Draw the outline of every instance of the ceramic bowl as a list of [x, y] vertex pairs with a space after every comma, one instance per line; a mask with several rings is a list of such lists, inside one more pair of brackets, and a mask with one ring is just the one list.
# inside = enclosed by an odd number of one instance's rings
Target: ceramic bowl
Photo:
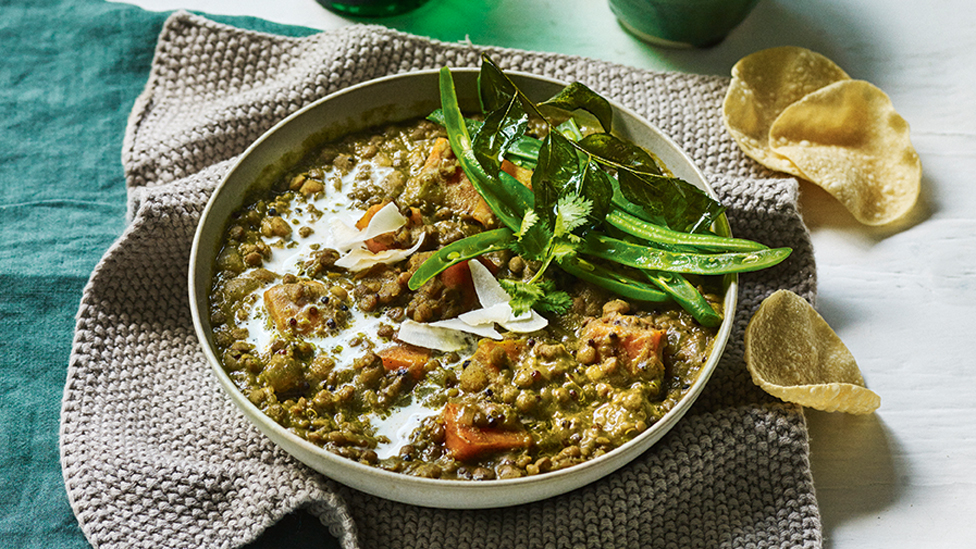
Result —
[[750, 14], [759, 0], [608, 0], [611, 10], [625, 29], [648, 43], [667, 47], [688, 48], [707, 48], [718, 44]]
[[[356, 489], [391, 500], [423, 506], [460, 509], [509, 506], [540, 500], [579, 488], [609, 474], [648, 450], [688, 411], [716, 367], [731, 330], [736, 301], [736, 277], [725, 277], [725, 317], [704, 367], [684, 398], [665, 416], [633, 440], [611, 452], [582, 464], [545, 474], [515, 479], [480, 481], [430, 479], [399, 474], [364, 465], [329, 452], [297, 436], [266, 416], [236, 388], [222, 367], [213, 340], [208, 301], [221, 237], [233, 211], [245, 203], [245, 197], [270, 185], [276, 177], [302, 156], [302, 152], [325, 140], [380, 124], [424, 116], [439, 106], [437, 71], [424, 71], [383, 78], [356, 85], [322, 99], [288, 117], [253, 143], [232, 167], [212, 195], [200, 221], [193, 243], [189, 275], [189, 295], [195, 329], [204, 353], [224, 391], [249, 421], [281, 448], [323, 475]], [[656, 128], [625, 108], [615, 106], [615, 130], [656, 153], [676, 175], [710, 192], [703, 177], [686, 154]], [[542, 100], [557, 91], [565, 84], [531, 75], [514, 73], [513, 78], [531, 97]], [[455, 70], [454, 75], [463, 110], [477, 107], [476, 70]], [[718, 232], [729, 233], [723, 217]]]

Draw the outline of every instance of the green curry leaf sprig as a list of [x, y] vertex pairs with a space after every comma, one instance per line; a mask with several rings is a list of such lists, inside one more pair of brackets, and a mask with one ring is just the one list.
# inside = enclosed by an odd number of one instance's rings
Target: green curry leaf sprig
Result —
[[[612, 134], [613, 110], [609, 102], [582, 84], [573, 83], [548, 100], [536, 105], [487, 56], [483, 56], [479, 82], [479, 93], [485, 117], [483, 123], [463, 118], [450, 71], [443, 67], [440, 76], [441, 108], [429, 117], [443, 125], [460, 165], [472, 184], [505, 227], [481, 233], [450, 244], [432, 255], [414, 274], [407, 285], [414, 290], [451, 265], [487, 252], [508, 248], [541, 266], [526, 280], [499, 280], [511, 299], [511, 307], [517, 315], [531, 308], [562, 314], [573, 304], [569, 295], [556, 288], [546, 273], [554, 264], [568, 274], [631, 299], [649, 301], [674, 300], [705, 326], [717, 326], [722, 319], [702, 294], [683, 274], [718, 275], [752, 271], [775, 265], [790, 255], [790, 248], [771, 249], [757, 242], [715, 235], [709, 228], [724, 213], [721, 205], [696, 186], [672, 176], [654, 155], [633, 143]], [[571, 115], [580, 109], [592, 115], [603, 131], [583, 135]], [[532, 170], [531, 190], [501, 168], [504, 159]], [[530, 118], [543, 121], [549, 127], [542, 141], [527, 134]], [[566, 120], [557, 125], [553, 112]]]

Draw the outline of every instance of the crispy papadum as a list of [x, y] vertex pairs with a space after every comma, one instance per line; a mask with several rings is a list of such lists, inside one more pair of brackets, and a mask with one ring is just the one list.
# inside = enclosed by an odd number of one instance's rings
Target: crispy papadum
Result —
[[824, 411], [838, 411], [856, 414], [871, 413], [880, 406], [880, 396], [865, 387], [863, 377], [851, 353], [826, 322], [805, 299], [788, 290], [779, 290], [763, 301], [745, 330], [745, 360], [753, 381], [766, 392], [785, 401]]
[[920, 192], [921, 166], [919, 158], [910, 141], [908, 124], [895, 110], [888, 96], [874, 85], [861, 80], [844, 80], [815, 91], [786, 107], [770, 128], [770, 140], [774, 152], [789, 158], [805, 178], [823, 188], [837, 199], [862, 223], [869, 225], [886, 224], [904, 215], [915, 203]]
[[811, 92], [838, 81], [849, 79], [848, 74], [825, 56], [803, 48], [786, 46], [763, 50], [750, 55], [738, 61], [732, 70], [732, 81], [723, 105], [724, 120], [732, 136], [746, 154], [768, 168], [798, 176], [804, 177], [789, 159], [772, 150], [769, 141], [769, 129], [784, 109]]

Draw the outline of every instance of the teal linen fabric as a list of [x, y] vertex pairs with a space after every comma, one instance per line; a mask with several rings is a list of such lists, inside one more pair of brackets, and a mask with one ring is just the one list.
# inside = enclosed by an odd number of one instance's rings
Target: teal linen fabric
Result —
[[[0, 547], [89, 548], [69, 506], [60, 469], [58, 443], [59, 412], [76, 313], [83, 288], [95, 264], [125, 227], [126, 193], [120, 157], [127, 116], [147, 80], [157, 38], [168, 13], [152, 13], [129, 5], [93, 0], [0, 0], [0, 231], [0, 508]], [[335, 542], [315, 518], [298, 512], [270, 529], [253, 547], [335, 547]], [[277, 25], [255, 18], [221, 18], [239, 27], [294, 36], [307, 35], [313, 30]]]

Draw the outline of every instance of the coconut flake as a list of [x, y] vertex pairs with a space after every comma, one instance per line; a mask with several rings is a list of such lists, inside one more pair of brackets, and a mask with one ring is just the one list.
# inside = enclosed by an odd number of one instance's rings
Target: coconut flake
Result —
[[528, 333], [537, 331], [545, 328], [548, 324], [548, 320], [530, 308], [529, 314], [529, 318], [524, 320], [512, 320], [498, 323], [509, 331], [519, 333]]
[[389, 202], [372, 216], [366, 228], [359, 230], [353, 228], [340, 221], [332, 223], [333, 234], [337, 243], [336, 249], [342, 251], [352, 250], [363, 246], [366, 241], [380, 235], [395, 231], [404, 226], [408, 220], [399, 211], [394, 202]]
[[355, 272], [361, 271], [380, 263], [388, 264], [397, 262], [406, 259], [418, 250], [421, 246], [424, 240], [425, 233], [421, 233], [416, 243], [410, 249], [390, 249], [374, 253], [364, 248], [357, 248], [353, 249], [338, 259], [335, 263], [335, 265], [346, 269]]
[[374, 214], [360, 236], [360, 240], [364, 241], [386, 233], [395, 231], [407, 224], [407, 218], [402, 215], [394, 202], [389, 202]]
[[448, 328], [434, 326], [424, 323], [419, 323], [410, 319], [406, 319], [401, 324], [397, 336], [400, 341], [421, 347], [448, 352], [462, 350], [470, 344], [470, 336], [460, 331]]
[[329, 225], [332, 235], [333, 248], [340, 251], [345, 252], [349, 251], [353, 246], [346, 247], [345, 244], [348, 242], [358, 241], [358, 237], [362, 231], [356, 229], [340, 219], [332, 218]]
[[500, 304], [506, 304], [512, 299], [498, 282], [489, 270], [479, 260], [468, 261], [474, 287], [482, 307], [487, 308]]
[[503, 335], [497, 332], [491, 324], [483, 324], [479, 325], [471, 324], [458, 317], [449, 319], [437, 321], [429, 324], [431, 326], [441, 328], [450, 329], [492, 339], [501, 340]]
[[469, 261], [469, 267], [476, 292], [483, 308], [459, 316], [464, 321], [479, 325], [489, 322], [496, 322], [509, 331], [520, 333], [527, 333], [539, 330], [548, 325], [548, 320], [532, 309], [520, 315], [515, 315], [510, 305], [511, 298], [487, 268], [478, 261]]
[[474, 310], [461, 314], [458, 318], [470, 326], [480, 326], [512, 321], [512, 310], [508, 303], [500, 303], [489, 307]]

